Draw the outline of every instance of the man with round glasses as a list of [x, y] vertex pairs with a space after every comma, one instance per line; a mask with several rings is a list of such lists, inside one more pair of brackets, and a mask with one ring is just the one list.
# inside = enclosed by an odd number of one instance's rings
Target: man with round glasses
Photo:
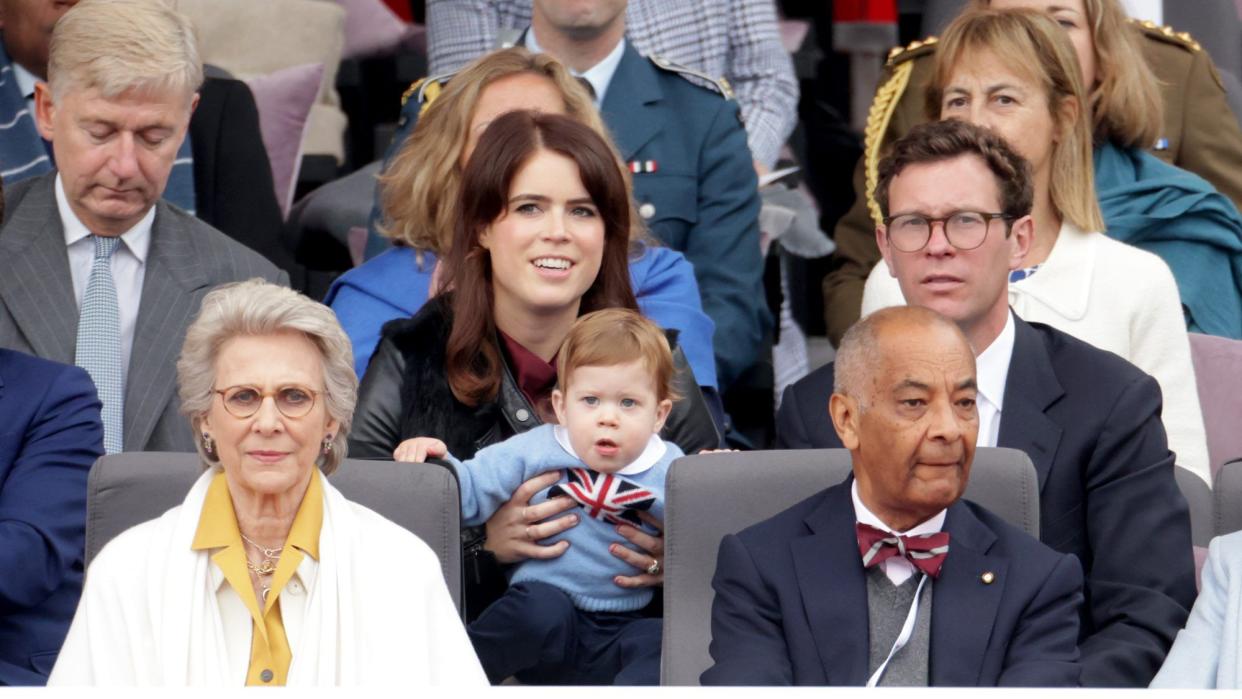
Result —
[[[1147, 685], [1187, 616], [1196, 594], [1188, 509], [1174, 479], [1174, 460], [1160, 419], [1162, 400], [1156, 381], [1124, 360], [1048, 326], [1019, 319], [1008, 308], [1009, 273], [1020, 268], [1033, 236], [1031, 175], [1028, 164], [990, 130], [949, 119], [917, 127], [899, 141], [881, 164], [877, 198], [886, 218], [875, 234], [883, 257], [909, 304], [928, 307], [957, 322], [977, 354], [979, 445], [1022, 449], [1034, 462], [1040, 486], [1041, 540], [1056, 550], [1078, 556], [1086, 574], [1087, 603], [1083, 608], [1080, 640], [1084, 683]], [[841, 447], [827, 413], [834, 368], [829, 364], [785, 390], [777, 420], [777, 445], [786, 448]]]

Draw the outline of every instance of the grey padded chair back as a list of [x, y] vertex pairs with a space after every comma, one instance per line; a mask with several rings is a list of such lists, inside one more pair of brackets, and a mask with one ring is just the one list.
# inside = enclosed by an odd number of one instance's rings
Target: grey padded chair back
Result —
[[1193, 545], [1197, 547], [1207, 547], [1214, 534], [1214, 501], [1212, 490], [1202, 478], [1182, 466], [1175, 466], [1175, 477], [1179, 490], [1187, 501], [1190, 515]]
[[1217, 473], [1213, 488], [1214, 506], [1214, 534], [1218, 536], [1242, 530], [1242, 458], [1222, 465]]
[[[417, 535], [435, 552], [454, 603], [461, 609], [460, 501], [456, 478], [450, 469], [436, 465], [346, 459], [328, 480], [348, 499], [369, 508]], [[137, 524], [157, 517], [183, 501], [191, 486], [202, 472], [198, 455], [191, 453], [131, 452], [102, 457], [92, 467], [88, 480], [86, 539], [86, 562], [88, 566], [100, 549], [119, 533]]]
[[[685, 457], [673, 463], [666, 478], [665, 585], [661, 685], [698, 686], [700, 674], [709, 667], [710, 613], [714, 593], [711, 587], [719, 545], [724, 535], [734, 533], [774, 515], [828, 487], [844, 480], [851, 470], [850, 453], [840, 449], [724, 453]], [[1039, 530], [1039, 492], [1036, 471], [1025, 453], [1013, 449], [978, 448], [965, 496], [1038, 538]]]

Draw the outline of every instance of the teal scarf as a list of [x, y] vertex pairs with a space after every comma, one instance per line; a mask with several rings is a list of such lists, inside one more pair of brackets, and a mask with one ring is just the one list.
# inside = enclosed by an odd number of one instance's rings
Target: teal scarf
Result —
[[1096, 148], [1094, 161], [1097, 192], [1108, 236], [1157, 255], [1169, 265], [1177, 284], [1190, 331], [1242, 340], [1242, 217], [1232, 202], [1197, 175], [1165, 163], [1145, 151], [1106, 144]]

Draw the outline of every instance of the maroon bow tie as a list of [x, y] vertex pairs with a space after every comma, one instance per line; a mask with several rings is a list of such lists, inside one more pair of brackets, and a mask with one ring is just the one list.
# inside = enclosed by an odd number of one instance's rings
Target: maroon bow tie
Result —
[[949, 548], [949, 534], [945, 532], [917, 535], [899, 536], [891, 532], [860, 523], [856, 523], [856, 535], [864, 567], [872, 567], [895, 556], [904, 557], [919, 570], [934, 579], [938, 577]]

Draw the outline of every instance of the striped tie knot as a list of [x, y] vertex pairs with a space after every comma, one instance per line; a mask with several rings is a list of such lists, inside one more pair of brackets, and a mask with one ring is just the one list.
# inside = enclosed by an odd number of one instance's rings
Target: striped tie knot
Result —
[[903, 536], [862, 523], [856, 523], [856, 534], [863, 565], [867, 568], [878, 565], [884, 561], [894, 557], [901, 557], [907, 560], [917, 569], [934, 579], [938, 577], [949, 548], [949, 534], [945, 532]]

